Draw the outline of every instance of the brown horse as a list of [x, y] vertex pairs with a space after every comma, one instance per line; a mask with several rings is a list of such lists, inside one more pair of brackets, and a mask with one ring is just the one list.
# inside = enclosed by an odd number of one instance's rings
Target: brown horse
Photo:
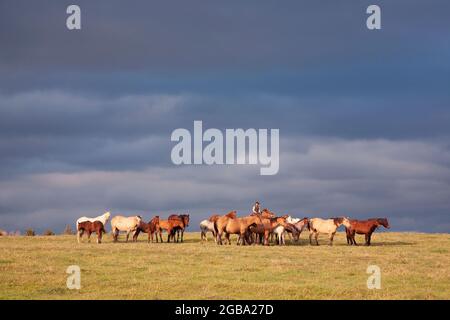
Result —
[[355, 234], [365, 234], [365, 245], [370, 246], [372, 233], [380, 226], [383, 226], [388, 229], [390, 228], [387, 218], [372, 218], [374, 219], [362, 220], [350, 220], [350, 226], [348, 229], [346, 226], [347, 243], [350, 245], [357, 245], [355, 238]]
[[160, 220], [159, 223], [159, 229], [156, 236], [158, 237], [158, 232], [161, 242], [163, 242], [162, 237], [162, 231], [164, 230], [166, 231], [168, 235], [167, 242], [170, 242], [171, 237], [175, 243], [175, 233], [178, 227], [179, 228], [184, 228], [184, 224], [182, 221], [178, 220], [171, 220], [167, 219], [169, 220]]
[[[172, 232], [177, 233], [177, 238], [176, 242], [179, 242], [180, 240], [180, 232], [181, 234], [181, 242], [183, 242], [184, 231], [189, 225], [189, 223], [190, 219], [189, 214], [183, 214], [179, 215], [173, 214], [168, 217], [168, 220], [175, 220], [181, 222], [183, 225], [183, 227], [176, 227]], [[174, 237], [175, 237], [175, 235], [171, 235]]]
[[80, 243], [82, 236], [86, 231], [88, 235], [88, 242], [90, 242], [90, 236], [94, 231], [97, 235], [97, 243], [101, 243], [102, 235], [102, 233], [106, 233], [103, 223], [99, 221], [89, 222], [91, 221], [85, 221], [77, 223], [77, 237], [78, 243]]
[[256, 243], [264, 244], [265, 245], [269, 245], [269, 237], [274, 231], [278, 226], [282, 226], [288, 229], [292, 230], [291, 226], [286, 222], [286, 217], [275, 217], [267, 218], [261, 217], [261, 223], [250, 227], [249, 230], [256, 235]]
[[[232, 219], [237, 217], [237, 212], [235, 211], [231, 211], [225, 215], [220, 216], [214, 215], [210, 217], [210, 221], [214, 222], [214, 228], [216, 236], [216, 244], [223, 244], [218, 242], [219, 240], [218, 228], [223, 229], [226, 225], [229, 219]], [[226, 239], [229, 240], [229, 238]]]
[[226, 223], [219, 223], [221, 219], [220, 217], [215, 223], [214, 226], [217, 233], [218, 244], [222, 244], [222, 240], [221, 237], [224, 232], [229, 244], [231, 244], [229, 236], [231, 234], [238, 234], [239, 236], [238, 244], [246, 245], [246, 236], [250, 227], [255, 226], [262, 223], [260, 215], [250, 215], [240, 218], [232, 218], [228, 217], [226, 220]]
[[[136, 242], [139, 234], [141, 232], [147, 233], [148, 235], [148, 242], [153, 242], [153, 235], [159, 231], [159, 216], [155, 216], [155, 217], [151, 219], [148, 223], [141, 221], [136, 231], [133, 236], [133, 241]], [[158, 242], [158, 238], [156, 235], [156, 242]]]

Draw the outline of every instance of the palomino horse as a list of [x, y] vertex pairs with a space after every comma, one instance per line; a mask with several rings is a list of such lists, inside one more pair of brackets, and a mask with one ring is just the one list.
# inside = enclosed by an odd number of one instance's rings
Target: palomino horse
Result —
[[129, 235], [131, 232], [135, 232], [140, 224], [141, 220], [142, 220], [141, 216], [136, 216], [126, 217], [118, 215], [118, 216], [113, 217], [111, 221], [112, 234], [113, 236], [114, 242], [117, 242], [119, 233], [121, 231], [125, 231], [126, 233], [126, 240], [128, 243]]
[[189, 214], [185, 214], [177, 215], [173, 214], [168, 217], [168, 220], [177, 220], [183, 223], [183, 227], [177, 227], [172, 231], [177, 233], [177, 238], [176, 242], [179, 242], [180, 240], [180, 231], [181, 233], [181, 242], [183, 242], [184, 230], [189, 226], [189, 222], [190, 218], [189, 219]]
[[[216, 243], [219, 244], [219, 239], [218, 228], [222, 228], [221, 229], [225, 227], [229, 219], [232, 219], [237, 217], [237, 212], [233, 210], [226, 214], [221, 216], [214, 215], [210, 217], [210, 222], [211, 220], [214, 224], [214, 228], [216, 236]], [[220, 239], [220, 244], [222, 244], [221, 241]], [[226, 239], [229, 240], [229, 238]]]
[[102, 222], [103, 226], [106, 226], [106, 224], [110, 217], [111, 213], [108, 211], [102, 215], [92, 218], [84, 216], [79, 218], [76, 222], [76, 229], [78, 228], [78, 224], [81, 222], [86, 221], [95, 222], [93, 221], [98, 221]]
[[[185, 226], [183, 221], [177, 219], [177, 220], [173, 219], [171, 220], [167, 219], [169, 220], [160, 220], [159, 223], [159, 231], [158, 231], [161, 242], [163, 242], [162, 237], [162, 231], [165, 230], [168, 234], [167, 242], [169, 242], [172, 237], [174, 242], [175, 242], [175, 233], [178, 228], [184, 228], [184, 225]], [[158, 234], [155, 236], [158, 237]]]
[[102, 235], [102, 233], [106, 233], [103, 223], [99, 221], [93, 221], [95, 222], [87, 221], [83, 221], [77, 224], [77, 240], [79, 244], [82, 239], [82, 235], [86, 232], [88, 236], [88, 242], [90, 242], [90, 236], [94, 231], [97, 235], [97, 244], [101, 243]]
[[[139, 234], [141, 232], [147, 233], [148, 235], [148, 242], [153, 242], [153, 235], [159, 231], [159, 216], [156, 216], [150, 220], [149, 223], [144, 223], [146, 222], [141, 221], [136, 231], [133, 236], [133, 241], [136, 242]], [[158, 242], [158, 238], [156, 235], [156, 242]]]
[[330, 243], [330, 247], [333, 243], [333, 239], [336, 232], [338, 228], [343, 224], [346, 228], [350, 227], [350, 221], [345, 217], [341, 217], [337, 218], [332, 218], [328, 219], [314, 218], [309, 220], [310, 235], [309, 236], [311, 246], [312, 244], [312, 236], [315, 235], [316, 245], [319, 245], [318, 241], [318, 237], [320, 233], [325, 233], [329, 235]]
[[373, 218], [375, 219], [361, 220], [350, 220], [350, 228], [346, 227], [347, 243], [350, 245], [357, 245], [355, 238], [355, 234], [365, 234], [365, 245], [369, 246], [371, 243], [371, 238], [372, 234], [379, 226], [383, 226], [388, 229], [390, 228], [387, 218]]
[[216, 240], [215, 232], [214, 227], [214, 223], [206, 219], [200, 222], [201, 236], [201, 241], [208, 241], [207, 234], [207, 232], [211, 232], [213, 236], [214, 239]]
[[226, 220], [226, 224], [220, 224], [218, 223], [220, 219], [218, 219], [214, 225], [217, 233], [217, 238], [218, 244], [222, 244], [221, 236], [224, 232], [229, 244], [231, 244], [229, 236], [231, 234], [238, 234], [239, 236], [238, 244], [245, 245], [246, 241], [246, 236], [251, 226], [255, 226], [262, 223], [260, 215], [250, 215], [240, 218], [230, 218]]

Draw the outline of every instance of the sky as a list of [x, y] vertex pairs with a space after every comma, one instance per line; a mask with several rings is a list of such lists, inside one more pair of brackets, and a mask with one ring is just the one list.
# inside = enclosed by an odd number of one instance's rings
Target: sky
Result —
[[[31, 226], [39, 232], [50, 229], [58, 233], [81, 216], [96, 216], [109, 209], [113, 215], [142, 215], [146, 221], [156, 214], [165, 217], [172, 213], [190, 213], [190, 230], [197, 230], [198, 223], [212, 214], [237, 210], [240, 215], [248, 214], [255, 200], [276, 213], [313, 217], [348, 216], [352, 218], [388, 217], [393, 231], [450, 232], [450, 2], [433, 0], [361, 1], [282, 1], [128, 1], [46, 1], [0, 0], [0, 229], [23, 231]], [[174, 144], [169, 137], [176, 128], [193, 129], [193, 120], [202, 120], [204, 128], [276, 128], [280, 130], [280, 168], [277, 175], [261, 176], [256, 165], [203, 166], [174, 165], [169, 157]], [[66, 7], [71, 4], [80, 5], [82, 30], [69, 31], [66, 27]], [[366, 9], [371, 3], [381, 6], [381, 30], [367, 30]]]

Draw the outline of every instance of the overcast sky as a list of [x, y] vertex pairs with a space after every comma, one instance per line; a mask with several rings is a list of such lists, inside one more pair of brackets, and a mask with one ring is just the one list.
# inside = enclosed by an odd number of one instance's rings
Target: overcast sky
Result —
[[[353, 218], [389, 217], [394, 231], [450, 232], [450, 38], [450, 1], [316, 1], [110, 1], [0, 1], [0, 229], [23, 231], [30, 226], [40, 231], [49, 228], [58, 232], [81, 216], [96, 216], [109, 209], [114, 214], [132, 215], [141, 214], [146, 221], [156, 214], [164, 217], [171, 213], [191, 213], [191, 230], [197, 229], [198, 222], [214, 213], [225, 213], [234, 209], [241, 215], [248, 214], [255, 199], [277, 213], [314, 217], [349, 216]], [[170, 158], [172, 131], [177, 128], [192, 129], [194, 120], [202, 120], [204, 128], [280, 128], [280, 170], [276, 176], [259, 176], [259, 166], [174, 166]], [[74, 2], [82, 8], [82, 31], [69, 31], [66, 27], [66, 7]], [[371, 31], [366, 28], [366, 7], [375, 2], [382, 8], [382, 30]]]

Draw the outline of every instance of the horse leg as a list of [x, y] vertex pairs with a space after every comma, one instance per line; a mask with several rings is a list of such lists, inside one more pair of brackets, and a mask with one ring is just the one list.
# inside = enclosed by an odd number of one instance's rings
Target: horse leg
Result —
[[289, 232], [287, 232], [288, 238], [289, 236], [289, 240], [292, 244], [293, 241], [291, 240], [293, 239], [291, 233]]
[[113, 229], [112, 232], [113, 237], [113, 241], [116, 242], [118, 241], [118, 231], [119, 233], [118, 229]]
[[239, 237], [238, 244], [241, 243], [244, 247], [245, 243], [245, 230], [243, 233], [241, 230]]
[[368, 246], [369, 244], [369, 239], [368, 241], [369, 237], [368, 234], [365, 234], [365, 245]]
[[102, 236], [102, 232], [100, 229], [97, 233], [98, 237], [97, 238], [97, 244], [100, 244], [101, 242]]
[[319, 234], [317, 231], [315, 234], [316, 245], [319, 246], [318, 239]]
[[140, 232], [140, 229], [138, 229], [134, 232], [133, 237], [133, 242], [137, 242], [137, 239]]
[[369, 233], [368, 236], [368, 246], [372, 245], [371, 244], [371, 239], [372, 233]]
[[312, 245], [312, 240], [313, 232], [310, 232], [309, 239], [310, 245]]
[[225, 233], [225, 238], [227, 241], [228, 245], [232, 245], [231, 244], [230, 234], [226, 232]]
[[88, 241], [90, 244], [91, 231], [88, 231]]
[[332, 246], [333, 245], [333, 241], [335, 233], [331, 233], [330, 236], [330, 241], [329, 245]]
[[83, 228], [82, 230], [78, 230], [77, 233], [77, 240], [79, 244], [82, 240], [83, 239], [81, 239], [84, 232]]
[[357, 245], [355, 238], [356, 233], [354, 230], [351, 235], [351, 243], [355, 245], [356, 247]]

